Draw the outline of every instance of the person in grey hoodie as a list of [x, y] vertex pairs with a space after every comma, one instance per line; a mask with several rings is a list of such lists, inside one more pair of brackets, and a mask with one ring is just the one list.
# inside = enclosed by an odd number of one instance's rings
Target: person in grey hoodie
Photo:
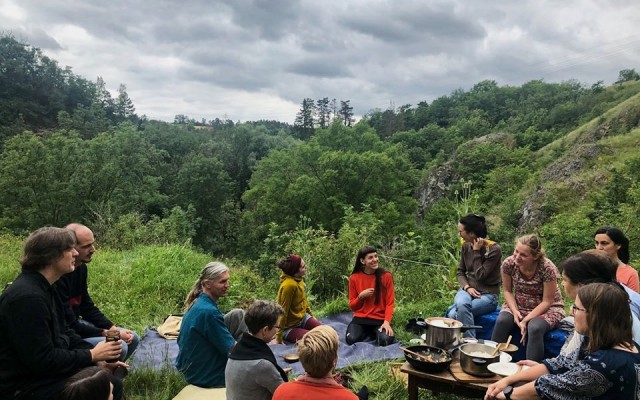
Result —
[[288, 381], [287, 375], [283, 369], [278, 366], [275, 356], [267, 344], [273, 340], [279, 328], [278, 322], [283, 313], [282, 307], [274, 302], [257, 300], [247, 308], [244, 319], [249, 332], [244, 334], [232, 350], [227, 361], [225, 372], [226, 392], [227, 400], [270, 400], [274, 392], [279, 385]]

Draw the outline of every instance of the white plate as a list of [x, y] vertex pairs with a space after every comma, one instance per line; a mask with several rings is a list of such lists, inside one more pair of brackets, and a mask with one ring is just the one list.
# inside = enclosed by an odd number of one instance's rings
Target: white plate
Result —
[[[501, 362], [497, 363], [488, 364], [487, 368], [492, 372], [496, 374], [504, 377], [513, 375], [517, 372], [520, 366], [518, 364], [510, 362]], [[523, 366], [521, 370], [524, 370], [530, 368], [527, 366]]]

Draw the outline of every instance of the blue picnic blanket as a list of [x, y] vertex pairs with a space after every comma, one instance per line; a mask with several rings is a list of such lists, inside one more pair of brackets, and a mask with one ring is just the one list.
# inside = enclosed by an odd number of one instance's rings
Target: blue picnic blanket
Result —
[[[355, 363], [362, 362], [404, 358], [404, 354], [400, 349], [400, 342], [384, 347], [376, 346], [374, 341], [357, 343], [348, 346], [345, 341], [346, 328], [354, 315], [350, 312], [332, 315], [319, 320], [323, 323], [332, 326], [338, 333], [340, 341], [337, 368], [340, 369]], [[177, 341], [164, 339], [153, 329], [147, 328], [137, 349], [129, 361], [131, 368], [149, 368], [153, 369], [174, 368], [176, 358], [178, 354]], [[275, 344], [270, 346], [280, 366], [284, 368], [291, 367], [294, 374], [301, 374], [305, 372], [300, 363], [287, 363], [283, 357], [288, 354], [295, 352], [295, 344]]]

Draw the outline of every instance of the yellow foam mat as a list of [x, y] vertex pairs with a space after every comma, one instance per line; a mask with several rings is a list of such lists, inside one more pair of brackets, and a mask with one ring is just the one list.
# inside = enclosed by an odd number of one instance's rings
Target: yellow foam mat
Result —
[[188, 385], [179, 392], [172, 400], [226, 400], [226, 388], [202, 388], [192, 385]]

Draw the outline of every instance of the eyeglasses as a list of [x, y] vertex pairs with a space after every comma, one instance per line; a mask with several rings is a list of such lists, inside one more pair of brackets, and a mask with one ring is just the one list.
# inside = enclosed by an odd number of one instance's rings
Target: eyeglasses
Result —
[[572, 307], [571, 307], [574, 312], [579, 311], [586, 312], [587, 310], [583, 308], [578, 307], [574, 304], [573, 303]]

